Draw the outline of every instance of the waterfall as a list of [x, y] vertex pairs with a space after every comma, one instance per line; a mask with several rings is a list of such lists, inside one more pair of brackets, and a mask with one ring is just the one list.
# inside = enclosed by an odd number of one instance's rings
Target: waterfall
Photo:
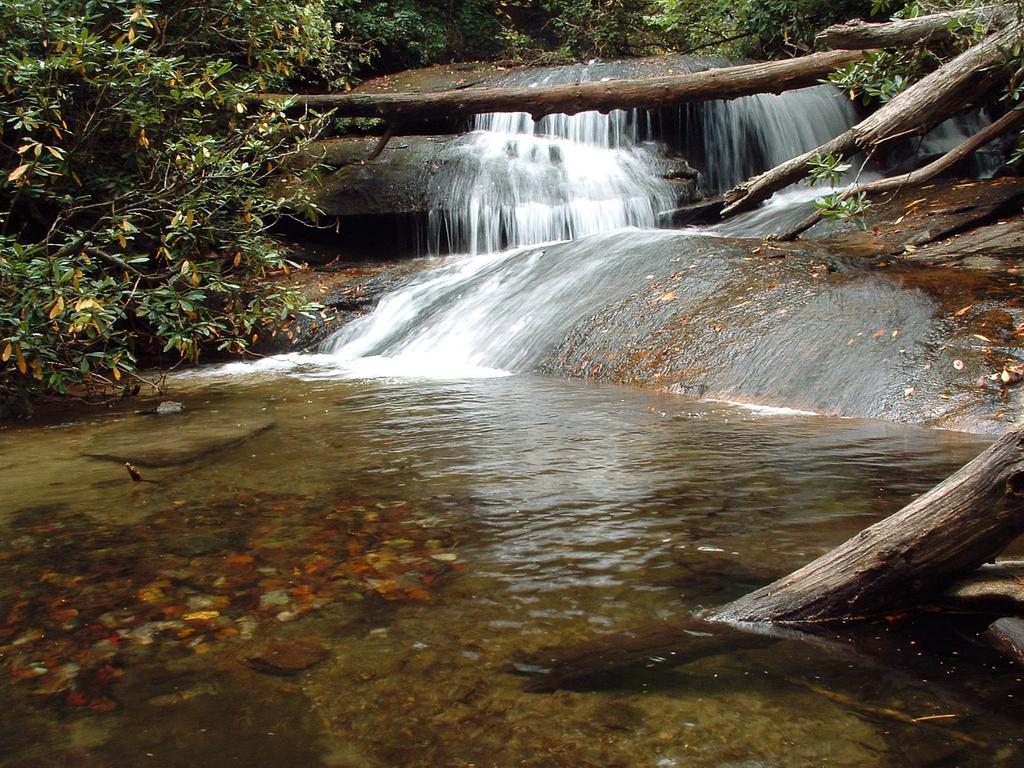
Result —
[[[431, 182], [430, 237], [435, 252], [467, 253], [413, 280], [409, 285], [384, 297], [373, 313], [348, 325], [325, 344], [324, 349], [343, 365], [371, 366], [380, 374], [437, 376], [484, 375], [533, 369], [585, 318], [634, 290], [646, 275], [662, 270], [658, 255], [672, 244], [682, 249], [692, 234], [655, 231], [658, 212], [676, 206], [672, 184], [657, 175], [657, 161], [673, 150], [700, 158], [706, 187], [718, 190], [819, 144], [853, 124], [856, 111], [836, 88], [821, 85], [779, 95], [760, 95], [655, 111], [626, 110], [548, 116], [536, 121], [527, 113], [479, 115], [470, 134], [450, 146], [440, 158]], [[642, 63], [585, 65], [509, 74], [500, 85], [535, 86], [644, 74]], [[676, 69], [689, 72], [722, 62], [678, 57]], [[553, 241], [579, 241], [553, 247]], [[633, 233], [615, 234], [631, 226]]]
[[577, 323], [608, 303], [631, 292], [639, 279], [662, 258], [658, 246], [686, 236], [666, 229], [597, 235], [577, 242], [453, 259], [410, 284], [385, 296], [373, 313], [344, 326], [324, 347], [342, 363], [357, 362], [365, 370], [365, 359], [372, 358], [370, 368], [393, 375], [435, 376], [488, 375], [528, 370], [536, 366]]
[[[856, 120], [856, 109], [841, 92], [830, 86], [817, 86], [777, 95], [764, 94], [657, 110], [614, 110], [609, 113], [586, 112], [575, 115], [550, 115], [535, 121], [527, 112], [477, 115], [472, 132], [440, 154], [430, 188], [428, 245], [431, 253], [491, 253], [512, 247], [579, 238], [628, 227], [655, 228], [659, 213], [677, 206], [673, 185], [657, 175], [656, 166], [665, 151], [680, 153], [701, 167], [705, 191], [720, 192], [746, 178], [820, 144], [850, 127]], [[650, 63], [639, 61], [589, 64], [510, 73], [495, 85], [529, 87], [649, 75]], [[725, 64], [724, 60], [677, 57], [669, 71], [691, 72]]]
[[[578, 238], [630, 226], [653, 229], [659, 212], [675, 207], [671, 186], [654, 173], [651, 151], [638, 143], [638, 111], [615, 110], [609, 113], [586, 112], [575, 115], [550, 115], [536, 122], [526, 112], [477, 115], [473, 132], [438, 159], [441, 169], [431, 184], [428, 240], [434, 252], [490, 253], [517, 246]], [[561, 83], [589, 79], [589, 68], [570, 67], [553, 69], [539, 84]], [[528, 84], [538, 85], [532, 76]]]
[[721, 193], [748, 178], [818, 146], [839, 135], [856, 123], [857, 113], [853, 103], [835, 87], [822, 85], [791, 91], [778, 95], [758, 94], [727, 101], [713, 101], [681, 107], [683, 129], [689, 134], [683, 138], [684, 151], [703, 158], [703, 175], [709, 192]]

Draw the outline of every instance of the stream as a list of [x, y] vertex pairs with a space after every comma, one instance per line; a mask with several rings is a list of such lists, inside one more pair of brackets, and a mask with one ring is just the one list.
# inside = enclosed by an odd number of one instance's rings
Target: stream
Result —
[[[760, 231], [775, 215], [761, 211], [728, 231], [649, 232], [672, 194], [647, 171], [653, 151], [635, 113], [542, 121], [485, 117], [446, 169], [449, 183], [431, 215], [432, 239], [465, 251], [415, 275], [316, 351], [174, 373], [169, 380], [172, 405], [149, 399], [0, 428], [0, 766], [320, 766], [342, 768], [477, 766], [709, 768], [1008, 768], [1024, 764], [1019, 670], [978, 640], [984, 624], [926, 618], [816, 637], [756, 636], [694, 617], [796, 568], [903, 505], [979, 453], [991, 437], [559, 378], [541, 373], [556, 352], [590, 368], [616, 324], [600, 311], [642, 293], [658, 305], [635, 313], [666, 324], [672, 312], [708, 313], [745, 308], [744, 345], [706, 390], [764, 402], [803, 391], [812, 409], [873, 415], [885, 369], [930, 370], [937, 348], [933, 305], [921, 293], [849, 274], [819, 258], [761, 267], [779, 281], [771, 336], [731, 264], [752, 259], [740, 242], [728, 263], [707, 243]], [[826, 110], [825, 132], [854, 117], [825, 90], [815, 89], [786, 101], [742, 101], [700, 114], [707, 157], [753, 144], [765, 163], [820, 141], [806, 110]], [[705, 179], [717, 188], [750, 171], [748, 157]], [[905, 412], [916, 406], [894, 373], [886, 385]], [[695, 657], [688, 650], [698, 641], [715, 649]]]
[[[257, 375], [185, 379], [176, 386], [186, 410], [170, 415], [137, 415], [127, 407], [83, 421], [8, 429], [0, 442], [0, 490], [7, 501], [0, 531], [0, 694], [5, 702], [0, 739], [3, 765], [640, 766], [1013, 766], [1022, 761], [1018, 672], [979, 644], [970, 625], [916, 623], [887, 629], [878, 649], [847, 651], [794, 639], [751, 650], [722, 626], [723, 652], [677, 667], [670, 651], [633, 660], [611, 674], [582, 674], [555, 692], [528, 692], [537, 651], [668, 628], [801, 564], [901, 505], [977, 453], [987, 441], [967, 434], [688, 401], [676, 396], [530, 376], [451, 381], [347, 381]], [[119, 460], [131, 457], [147, 482], [132, 484]], [[119, 456], [95, 457], [97, 445], [116, 445]]]

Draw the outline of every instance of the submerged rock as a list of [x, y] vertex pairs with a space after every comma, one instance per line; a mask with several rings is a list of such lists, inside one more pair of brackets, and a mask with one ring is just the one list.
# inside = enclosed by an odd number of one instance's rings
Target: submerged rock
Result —
[[1024, 620], [1016, 618], [1003, 618], [994, 622], [983, 635], [984, 639], [1002, 653], [1020, 664], [1024, 664]]
[[118, 440], [118, 453], [84, 453], [89, 458], [119, 463], [130, 462], [142, 467], [155, 468], [175, 467], [192, 463], [204, 458], [241, 445], [272, 429], [276, 424], [271, 420], [260, 420], [245, 424], [227, 424], [204, 420], [195, 420], [180, 424], [173, 433], [161, 433], [159, 442], [154, 445], [152, 432], [139, 433], [138, 442], [133, 442], [122, 433]]
[[245, 657], [246, 664], [255, 670], [269, 674], [282, 675], [291, 675], [315, 666], [328, 658], [331, 652], [316, 639], [280, 639], [263, 642], [251, 649]]

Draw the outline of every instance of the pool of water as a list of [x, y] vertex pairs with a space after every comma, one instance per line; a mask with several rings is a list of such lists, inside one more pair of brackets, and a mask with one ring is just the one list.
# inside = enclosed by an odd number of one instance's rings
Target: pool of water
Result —
[[[756, 636], [697, 621], [694, 616], [788, 571], [901, 506], [979, 452], [986, 438], [865, 421], [764, 413], [655, 393], [528, 376], [445, 382], [347, 381], [267, 374], [175, 380], [172, 396], [186, 407], [177, 414], [134, 413], [140, 403], [45, 426], [8, 426], [0, 435], [0, 764], [7, 766], [672, 766], [734, 768], [814, 766], [1012, 766], [1024, 764], [1018, 695], [1021, 673], [986, 650], [971, 624], [932, 619], [814, 639]], [[143, 482], [132, 482], [125, 461], [135, 466]]]

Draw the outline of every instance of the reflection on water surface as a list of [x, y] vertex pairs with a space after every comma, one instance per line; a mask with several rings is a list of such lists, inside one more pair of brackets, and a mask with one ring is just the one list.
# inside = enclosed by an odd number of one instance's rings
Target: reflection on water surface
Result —
[[[252, 377], [179, 382], [180, 415], [135, 415], [129, 408], [43, 428], [14, 426], [0, 434], [0, 694], [0, 762], [4, 765], [323, 766], [1010, 766], [1022, 764], [1018, 673], [976, 644], [971, 627], [925, 622], [827, 641], [760, 638], [694, 623], [691, 616], [801, 564], [925, 489], [981, 450], [984, 439], [876, 423], [760, 414], [644, 392], [527, 377], [440, 383], [345, 382]], [[543, 661], [574, 653], [573, 673], [545, 687]], [[714, 653], [687, 656], [711, 632]], [[131, 483], [122, 462], [137, 465], [145, 482]]]

